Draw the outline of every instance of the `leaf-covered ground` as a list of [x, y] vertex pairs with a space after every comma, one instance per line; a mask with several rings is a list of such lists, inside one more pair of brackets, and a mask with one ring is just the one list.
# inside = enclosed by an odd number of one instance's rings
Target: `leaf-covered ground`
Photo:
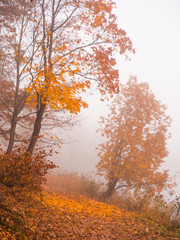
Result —
[[72, 194], [68, 195], [60, 194], [49, 194], [45, 192], [43, 196], [39, 196], [25, 193], [14, 196], [8, 189], [3, 186], [0, 186], [0, 239], [4, 240], [9, 239], [15, 240], [22, 239], [34, 240], [49, 239], [69, 239], [86, 239], [90, 240], [117, 239], [127, 240], [144, 239], [179, 239], [170, 235], [168, 231], [157, 223], [153, 222], [135, 214], [136, 213], [125, 212], [113, 206], [98, 202], [82, 196]]

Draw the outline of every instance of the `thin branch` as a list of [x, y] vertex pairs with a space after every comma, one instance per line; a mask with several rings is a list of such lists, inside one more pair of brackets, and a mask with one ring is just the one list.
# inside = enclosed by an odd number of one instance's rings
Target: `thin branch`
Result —
[[0, 102], [6, 107], [4, 108], [8, 108], [6, 109], [12, 113], [14, 112], [9, 108], [10, 107], [6, 105], [4, 101], [0, 98]]
[[103, 43], [104, 42], [97, 42], [97, 43], [95, 42], [99, 39], [97, 39], [92, 42], [86, 45], [84, 45], [77, 47], [63, 55], [60, 59], [61, 59], [74, 52], [78, 50], [84, 49], [94, 45], [99, 45]]
[[31, 140], [29, 139], [25, 139], [21, 140], [19, 139], [15, 139], [14, 142], [27, 142]]
[[32, 115], [37, 113], [37, 111], [33, 111], [35, 112], [32, 112], [28, 114], [18, 117], [17, 120], [18, 121], [21, 119], [25, 118]]
[[57, 30], [67, 23], [69, 19], [73, 16], [74, 12], [79, 8], [77, 6], [66, 19], [65, 21], [53, 30], [53, 32], [57, 31]]
[[18, 122], [17, 125], [18, 125], [25, 129], [30, 130], [31, 130], [32, 132], [33, 128], [27, 127], [24, 125]]

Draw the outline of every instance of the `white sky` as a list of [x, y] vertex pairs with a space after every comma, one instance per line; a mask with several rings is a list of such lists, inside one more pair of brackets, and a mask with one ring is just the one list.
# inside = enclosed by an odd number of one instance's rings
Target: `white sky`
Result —
[[[120, 27], [125, 30], [132, 41], [137, 53], [132, 56], [132, 60], [127, 62], [122, 58], [118, 65], [120, 73], [120, 81], [126, 82], [130, 74], [136, 75], [139, 81], [148, 82], [156, 97], [168, 106], [168, 113], [173, 120], [171, 129], [172, 137], [168, 142], [168, 148], [170, 153], [164, 165], [173, 175], [176, 171], [180, 171], [180, 0], [116, 0], [117, 4], [117, 8], [116, 13], [118, 17], [118, 22]], [[62, 146], [62, 152], [60, 156], [61, 166], [65, 169], [72, 171], [87, 172], [95, 169], [95, 165], [98, 161], [94, 148], [101, 140], [100, 136], [95, 132], [98, 127], [97, 121], [100, 115], [106, 114], [106, 109], [103, 103], [99, 103], [98, 97], [94, 96], [89, 99], [89, 110], [83, 111], [82, 116], [88, 118], [81, 123], [82, 126], [78, 126], [71, 132], [70, 137], [76, 141], [71, 144]], [[178, 192], [180, 192], [179, 186]]]
[[120, 25], [126, 30], [132, 41], [136, 49], [136, 53], [132, 58], [131, 62], [127, 63], [124, 62], [120, 63], [120, 75], [122, 76], [122, 80], [126, 80], [129, 73], [137, 75], [139, 81], [143, 81], [148, 82], [156, 97], [162, 101], [162, 103], [166, 104], [168, 108], [168, 113], [171, 117], [173, 119], [171, 128], [172, 136], [168, 143], [170, 153], [167, 162], [166, 166], [174, 172], [180, 169], [180, 0], [135, 0], [137, 1], [129, 0], [119, 0], [117, 12]]

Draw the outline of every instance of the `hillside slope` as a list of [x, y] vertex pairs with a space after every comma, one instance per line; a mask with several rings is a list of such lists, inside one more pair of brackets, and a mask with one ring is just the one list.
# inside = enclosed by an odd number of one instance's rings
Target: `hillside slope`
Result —
[[66, 240], [74, 239], [78, 240], [79, 239], [95, 240], [112, 239], [132, 240], [137, 239], [178, 239], [169, 235], [171, 234], [163, 227], [156, 223], [130, 212], [125, 212], [113, 206], [98, 202], [82, 196], [73, 194], [63, 195], [65, 194], [45, 193], [41, 196], [24, 193], [14, 195], [11, 191], [0, 184], [0, 239], [4, 240], [8, 239], [17, 240], [26, 239], [30, 240], [53, 239], [68, 239]]

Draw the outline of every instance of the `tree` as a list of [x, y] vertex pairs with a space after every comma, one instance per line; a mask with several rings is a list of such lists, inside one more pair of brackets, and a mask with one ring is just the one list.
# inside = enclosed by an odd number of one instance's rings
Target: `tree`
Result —
[[46, 108], [61, 109], [65, 109], [76, 114], [80, 111], [81, 107], [87, 107], [87, 104], [84, 102], [79, 94], [91, 86], [92, 81], [97, 82], [98, 89], [103, 95], [106, 92], [112, 93], [118, 91], [118, 72], [114, 68], [116, 62], [112, 52], [119, 51], [122, 55], [128, 50], [132, 51], [132, 44], [124, 31], [118, 28], [115, 22], [116, 18], [112, 13], [113, 1], [73, 1], [61, 0], [45, 1], [45, 0], [36, 5], [37, 13], [37, 22], [42, 21], [40, 25], [39, 36], [40, 40], [43, 44], [41, 49], [40, 56], [41, 62], [35, 69], [37, 73], [37, 77], [30, 87], [35, 93], [37, 97], [37, 102], [38, 108], [34, 128], [28, 148], [28, 152], [32, 153], [41, 130], [41, 122]]
[[116, 189], [130, 188], [134, 192], [153, 196], [153, 195], [161, 192], [168, 184], [168, 172], [159, 170], [164, 160], [163, 160], [168, 154], [166, 144], [169, 137], [168, 129], [170, 126], [171, 121], [170, 117], [166, 115], [166, 107], [157, 100], [149, 87], [147, 83], [138, 83], [136, 77], [130, 77], [129, 81], [125, 84], [121, 84], [119, 93], [112, 103], [108, 117], [101, 117], [100, 126], [99, 131], [106, 137], [106, 141], [98, 146], [99, 151], [98, 155], [100, 159], [97, 165], [98, 174], [104, 176], [107, 182], [107, 191], [102, 194], [102, 199], [104, 199], [111, 196]]
[[[20, 75], [23, 86], [26, 90], [21, 107], [23, 107], [27, 104], [32, 104], [32, 98], [34, 99], [33, 103], [36, 108], [36, 114], [33, 131], [31, 135], [28, 147], [28, 152], [32, 154], [40, 133], [42, 120], [45, 112], [51, 109], [68, 111], [73, 114], [77, 114], [82, 107], [87, 107], [87, 105], [82, 99], [81, 92], [89, 88], [95, 83], [101, 94], [118, 92], [119, 84], [119, 78], [117, 69], [115, 67], [116, 63], [115, 54], [117, 52], [124, 55], [128, 52], [134, 52], [130, 39], [126, 36], [126, 32], [118, 27], [116, 21], [116, 17], [113, 13], [114, 2], [111, 0], [96, 0], [92, 1], [78, 0], [41, 0], [30, 3], [26, 1], [21, 1], [22, 8], [27, 9], [21, 16], [20, 26], [15, 32], [15, 38], [19, 40], [15, 50], [20, 68], [21, 74]], [[17, 120], [22, 108], [13, 113], [11, 128], [12, 138], [14, 138], [14, 133]], [[29, 46], [23, 45], [21, 41], [28, 35]], [[12, 150], [13, 144], [13, 140], [10, 146], [8, 152]], [[22, 51], [24, 55], [19, 55]], [[17, 81], [16, 86], [19, 86]]]
[[[0, 65], [1, 75], [1, 79], [2, 83], [6, 83], [4, 87], [1, 90], [1, 97], [0, 101], [3, 108], [1, 108], [2, 116], [4, 111], [8, 117], [3, 124], [7, 126], [5, 130], [9, 137], [7, 149], [7, 153], [11, 152], [13, 148], [15, 140], [18, 135], [16, 132], [17, 123], [22, 124], [22, 120], [27, 123], [31, 122], [31, 118], [32, 112], [27, 110], [29, 109], [25, 104], [27, 98], [29, 94], [25, 89], [26, 84], [28, 84], [28, 78], [34, 79], [30, 70], [29, 72], [25, 71], [26, 67], [32, 62], [35, 52], [34, 49], [34, 45], [36, 40], [36, 36], [34, 35], [34, 31], [28, 31], [32, 22], [34, 16], [30, 9], [30, 4], [24, 0], [19, 0], [15, 1], [1, 1], [0, 9], [1, 15], [0, 23], [2, 26], [2, 30], [0, 36], [1, 52]], [[8, 93], [11, 100], [7, 102], [7, 97]], [[26, 112], [22, 117], [22, 111]], [[6, 95], [3, 91], [6, 91]], [[1, 130], [4, 132], [4, 129]]]

